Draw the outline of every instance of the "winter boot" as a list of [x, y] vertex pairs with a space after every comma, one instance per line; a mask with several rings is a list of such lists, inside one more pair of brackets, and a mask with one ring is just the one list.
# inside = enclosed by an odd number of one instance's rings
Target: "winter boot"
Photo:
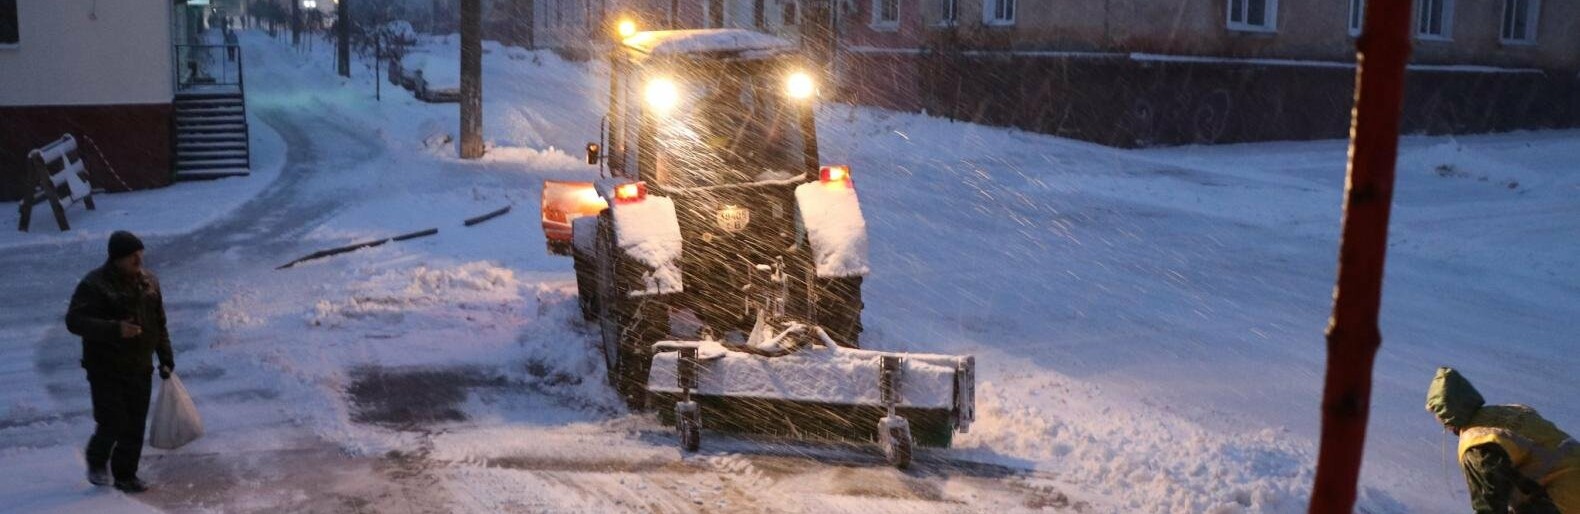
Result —
[[144, 492], [149, 489], [148, 483], [139, 478], [133, 478], [125, 480], [116, 480], [114, 486], [116, 489], [128, 494], [135, 494]]
[[107, 468], [102, 467], [89, 467], [87, 474], [87, 478], [90, 483], [95, 486], [105, 486], [111, 484], [111, 475]]

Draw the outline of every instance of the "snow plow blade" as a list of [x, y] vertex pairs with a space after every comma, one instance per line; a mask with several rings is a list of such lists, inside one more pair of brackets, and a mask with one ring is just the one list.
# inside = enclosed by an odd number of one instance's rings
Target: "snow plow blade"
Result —
[[576, 182], [547, 180], [543, 183], [541, 203], [541, 220], [547, 246], [548, 252], [555, 255], [569, 255], [573, 239], [572, 223], [575, 219], [586, 216], [596, 216], [607, 207], [607, 203], [597, 192], [593, 182]]
[[[691, 402], [700, 413], [691, 422], [713, 431], [770, 435], [797, 439], [886, 443], [884, 428], [896, 420], [907, 425], [905, 459], [909, 460], [909, 444], [947, 449], [955, 431], [966, 432], [974, 417], [974, 357], [966, 356], [927, 355], [814, 346], [786, 356], [768, 357], [732, 350], [712, 341], [661, 342], [655, 346], [648, 380], [649, 406], [657, 411], [664, 425], [677, 425], [677, 406]], [[694, 364], [685, 364], [691, 354]]]

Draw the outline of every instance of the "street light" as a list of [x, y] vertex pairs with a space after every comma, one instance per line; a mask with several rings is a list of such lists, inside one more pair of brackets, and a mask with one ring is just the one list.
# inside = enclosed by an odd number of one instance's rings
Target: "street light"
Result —
[[302, 6], [307, 9], [317, 9], [317, 0], [303, 0]]

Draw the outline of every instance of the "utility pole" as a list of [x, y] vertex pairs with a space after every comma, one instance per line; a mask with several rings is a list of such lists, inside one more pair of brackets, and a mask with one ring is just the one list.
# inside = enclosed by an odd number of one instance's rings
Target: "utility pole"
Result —
[[476, 159], [482, 157], [484, 151], [481, 133], [482, 123], [481, 105], [482, 101], [481, 62], [481, 0], [461, 0], [461, 19], [460, 136], [460, 157], [464, 159]]
[[300, 45], [300, 32], [302, 27], [301, 19], [300, 4], [301, 0], [288, 0], [291, 5], [291, 22], [290, 26], [291, 30], [293, 47]]
[[1364, 30], [1357, 41], [1356, 93], [1351, 128], [1350, 158], [1341, 232], [1337, 282], [1327, 336], [1327, 360], [1322, 403], [1322, 427], [1310, 514], [1350, 514], [1353, 510], [1367, 431], [1375, 356], [1381, 344], [1378, 322], [1391, 206], [1406, 67], [1410, 53], [1411, 0], [1371, 0], [1366, 2]]
[[350, 4], [353, 0], [339, 0], [337, 7], [338, 43], [337, 54], [338, 74], [343, 77], [350, 77], [350, 27], [352, 22], [350, 12]]

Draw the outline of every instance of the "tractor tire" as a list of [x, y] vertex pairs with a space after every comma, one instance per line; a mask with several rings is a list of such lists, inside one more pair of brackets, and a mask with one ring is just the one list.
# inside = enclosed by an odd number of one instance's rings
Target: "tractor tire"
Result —
[[647, 409], [647, 384], [651, 361], [651, 345], [665, 338], [669, 331], [668, 314], [668, 303], [658, 298], [638, 297], [622, 299], [619, 303], [623, 304], [617, 310], [621, 311], [622, 321], [618, 362], [619, 383], [615, 387], [632, 411]]
[[600, 214], [596, 236], [595, 251], [592, 257], [594, 297], [601, 300], [593, 304], [596, 320], [600, 330], [600, 349], [606, 363], [606, 375], [611, 386], [619, 386], [620, 321], [612, 301], [620, 297], [615, 293], [615, 274], [613, 252], [617, 251], [613, 243], [613, 233], [611, 216], [607, 210]]
[[636, 265], [622, 256], [615, 241], [611, 215], [606, 211], [600, 214], [596, 258], [592, 263], [596, 300], [594, 307], [601, 334], [601, 340], [609, 382], [632, 410], [646, 409], [648, 372], [650, 368], [651, 344], [667, 337], [669, 331], [668, 300], [656, 296], [632, 297], [628, 294], [632, 286], [619, 278], [627, 275], [623, 268]]
[[861, 315], [864, 305], [862, 298], [862, 276], [839, 278], [813, 278], [812, 294], [814, 307], [814, 321], [828, 332], [829, 336], [837, 342], [850, 348], [860, 348], [859, 337], [863, 330]]
[[572, 255], [578, 294], [578, 307], [583, 320], [590, 323], [597, 322], [599, 315], [597, 304], [599, 300], [597, 295], [598, 289], [595, 259], [573, 248]]

